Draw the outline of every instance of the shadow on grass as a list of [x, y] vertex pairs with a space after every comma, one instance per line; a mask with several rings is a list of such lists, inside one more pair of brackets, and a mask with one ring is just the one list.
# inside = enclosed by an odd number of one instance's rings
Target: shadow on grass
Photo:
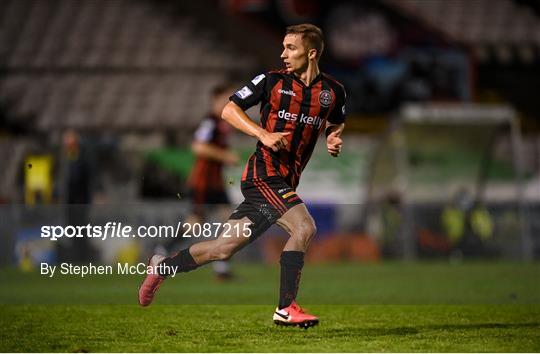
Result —
[[339, 337], [364, 336], [370, 337], [387, 336], [408, 336], [415, 335], [422, 332], [429, 331], [449, 331], [472, 330], [495, 329], [502, 329], [506, 330], [511, 329], [540, 328], [540, 323], [536, 322], [532, 323], [511, 323], [507, 324], [499, 323], [482, 323], [460, 324], [437, 325], [429, 326], [431, 325], [412, 327], [378, 328], [371, 328], [355, 327], [351, 326], [342, 328], [328, 329], [327, 332], [330, 336]]
[[423, 328], [430, 329], [439, 330], [448, 329], [452, 330], [473, 329], [495, 329], [493, 328], [508, 329], [533, 328], [536, 327], [540, 328], [540, 322], [529, 322], [527, 323], [483, 323], [461, 324], [438, 325], [434, 326], [423, 326]]

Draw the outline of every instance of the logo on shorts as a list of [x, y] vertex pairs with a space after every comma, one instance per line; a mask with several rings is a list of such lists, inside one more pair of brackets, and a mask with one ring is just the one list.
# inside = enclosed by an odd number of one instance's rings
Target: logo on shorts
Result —
[[300, 199], [298, 195], [295, 196], [287, 201], [289, 203], [291, 203], [295, 201]]
[[283, 197], [281, 198], [285, 199], [293, 195], [295, 195], [295, 193], [296, 192], [292, 191], [287, 193], [281, 196]]
[[327, 107], [331, 105], [332, 103], [332, 95], [329, 90], [324, 90], [320, 92], [319, 96], [319, 100], [320, 104], [324, 107]]

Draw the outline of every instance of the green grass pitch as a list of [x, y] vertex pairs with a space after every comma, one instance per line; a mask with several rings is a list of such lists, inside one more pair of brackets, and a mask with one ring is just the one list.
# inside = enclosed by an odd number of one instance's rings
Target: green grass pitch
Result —
[[278, 292], [279, 267], [247, 264], [232, 264], [239, 278], [232, 283], [215, 283], [208, 267], [166, 281], [152, 306], [142, 309], [136, 304], [137, 288], [142, 278], [127, 276], [57, 277], [49, 279], [37, 274], [25, 274], [5, 269], [0, 271], [0, 351], [101, 352], [165, 351], [170, 352], [353, 352], [417, 352], [540, 352], [540, 265], [515, 263], [453, 263], [414, 263], [305, 265], [299, 303], [321, 317], [321, 325], [307, 330], [278, 327], [273, 324], [271, 318]]

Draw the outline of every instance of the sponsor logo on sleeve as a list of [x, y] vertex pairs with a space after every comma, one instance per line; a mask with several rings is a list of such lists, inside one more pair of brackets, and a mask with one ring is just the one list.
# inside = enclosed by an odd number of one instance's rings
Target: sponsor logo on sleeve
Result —
[[252, 85], [256, 85], [265, 78], [265, 75], [263, 74], [261, 74], [257, 76], [250, 81], [254, 84]]
[[254, 93], [246, 86], [244, 86], [244, 87], [235, 93], [235, 95], [242, 99], [244, 99], [248, 97]]

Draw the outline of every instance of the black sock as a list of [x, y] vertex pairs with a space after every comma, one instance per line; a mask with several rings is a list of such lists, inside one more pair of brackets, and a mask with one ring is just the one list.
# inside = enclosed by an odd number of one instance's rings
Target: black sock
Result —
[[[161, 264], [171, 267], [176, 267], [177, 273], [184, 272], [188, 272], [193, 270], [199, 267], [199, 266], [195, 261], [191, 255], [188, 248], [182, 250], [173, 257], [167, 257]], [[164, 272], [160, 275], [166, 276], [170, 275], [168, 271], [164, 270]], [[170, 269], [172, 268], [165, 267], [165, 269]]]
[[281, 309], [287, 307], [296, 299], [302, 270], [304, 263], [304, 252], [296, 251], [282, 251], [280, 263], [281, 265], [280, 292], [280, 296], [278, 308]]

